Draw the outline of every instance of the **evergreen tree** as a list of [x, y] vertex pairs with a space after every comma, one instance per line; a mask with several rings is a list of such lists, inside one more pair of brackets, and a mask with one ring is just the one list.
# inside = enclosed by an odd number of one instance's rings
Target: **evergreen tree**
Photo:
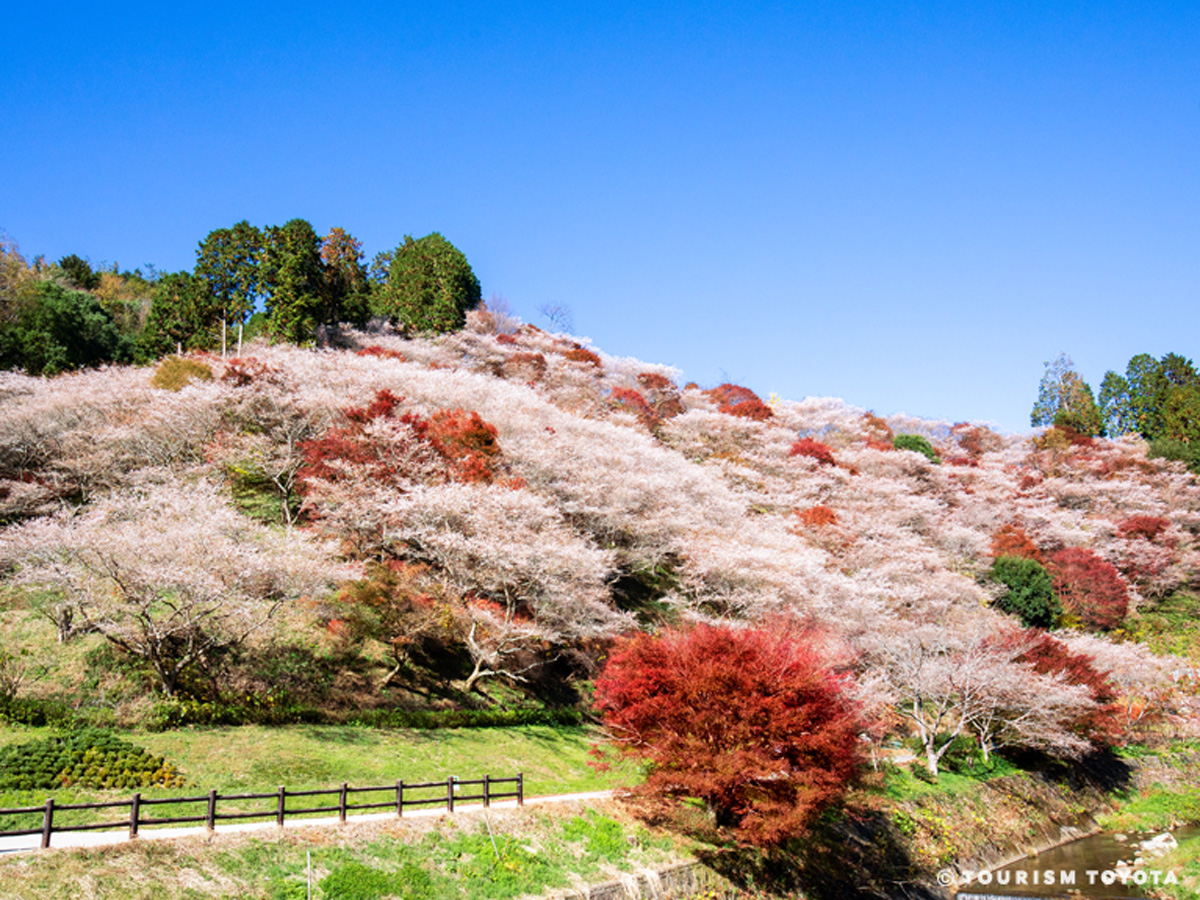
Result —
[[1112, 437], [1137, 431], [1137, 420], [1133, 407], [1129, 383], [1127, 379], [1114, 371], [1110, 370], [1105, 373], [1100, 390], [1098, 404], [1106, 433]]
[[144, 360], [151, 360], [173, 352], [178, 348], [189, 349], [200, 349], [212, 347], [216, 340], [215, 327], [218, 321], [211, 303], [211, 294], [204, 283], [185, 271], [164, 275], [156, 282], [153, 299], [139, 346], [139, 356]]
[[262, 286], [267, 296], [268, 328], [276, 338], [299, 344], [311, 342], [316, 327], [321, 321], [322, 287], [321, 241], [310, 223], [302, 219], [293, 219], [281, 227], [271, 226], [266, 229], [261, 267]]
[[229, 325], [244, 323], [252, 311], [261, 287], [260, 261], [264, 239], [261, 231], [244, 220], [229, 228], [213, 230], [198, 247], [195, 275], [210, 297], [217, 324], [224, 322]]
[[112, 362], [125, 362], [132, 358], [132, 342], [118, 329], [111, 316], [90, 293], [67, 290], [54, 282], [44, 281], [37, 285], [32, 301], [22, 309], [16, 325], [4, 331], [0, 345], [0, 367], [21, 367], [30, 374], [53, 374], [72, 369]]
[[380, 302], [380, 312], [403, 325], [407, 331], [421, 333], [436, 333], [462, 329], [466, 312], [478, 306], [481, 300], [481, 287], [465, 256], [440, 234], [436, 232], [419, 239], [406, 236], [403, 244], [396, 249], [390, 265], [388, 283]]
[[321, 321], [326, 324], [335, 325], [341, 322], [349, 322], [361, 326], [370, 318], [370, 284], [363, 262], [363, 255], [360, 242], [340, 228], [333, 228], [322, 242], [320, 253], [322, 265], [322, 305]]

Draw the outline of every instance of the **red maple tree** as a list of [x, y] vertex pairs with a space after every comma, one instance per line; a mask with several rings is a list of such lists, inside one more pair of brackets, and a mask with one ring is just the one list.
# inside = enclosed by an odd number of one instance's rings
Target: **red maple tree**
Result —
[[1124, 583], [1115, 567], [1088, 549], [1076, 547], [1060, 550], [1050, 556], [1046, 564], [1052, 578], [1054, 591], [1061, 601], [1065, 611], [1079, 619], [1085, 626], [1102, 630], [1109, 630], [1119, 625], [1128, 611], [1128, 594]]
[[829, 446], [823, 443], [810, 438], [801, 438], [794, 443], [789, 451], [789, 456], [804, 456], [816, 459], [821, 465], [836, 465], [835, 459]]
[[618, 752], [649, 761], [649, 776], [633, 793], [649, 799], [700, 798], [714, 816], [717, 828], [745, 845], [773, 847], [803, 834], [818, 812], [839, 798], [858, 768], [858, 734], [862, 727], [856, 707], [847, 697], [845, 681], [822, 659], [819, 636], [784, 622], [761, 628], [737, 628], [704, 624], [626, 638], [618, 643], [596, 685], [596, 703]]

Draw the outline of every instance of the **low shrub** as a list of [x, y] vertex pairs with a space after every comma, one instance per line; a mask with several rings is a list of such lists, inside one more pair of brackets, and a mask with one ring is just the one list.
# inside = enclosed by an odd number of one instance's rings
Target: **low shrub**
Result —
[[157, 367], [151, 382], [154, 387], [167, 390], [178, 391], [192, 381], [210, 381], [214, 378], [212, 370], [208, 365], [193, 359], [177, 356], [172, 356], [163, 360]]
[[998, 608], [1019, 618], [1024, 627], [1052, 628], [1057, 622], [1062, 613], [1062, 607], [1054, 592], [1051, 576], [1039, 562], [1029, 558], [1013, 556], [1001, 556], [995, 560], [990, 574], [992, 579], [1006, 586], [1007, 590], [995, 601]]
[[1147, 454], [1148, 458], [1159, 458], [1183, 462], [1192, 472], [1200, 474], [1200, 442], [1192, 443], [1164, 438], [1150, 440]]
[[177, 768], [164, 760], [107, 732], [94, 729], [81, 729], [63, 735], [0, 749], [0, 790], [28, 790], [76, 787], [99, 789], [127, 789], [153, 786], [180, 787], [186, 783]]
[[894, 437], [893, 446], [897, 449], [919, 453], [934, 463], [940, 463], [940, 456], [924, 436], [913, 434], [899, 434]]
[[789, 451], [789, 456], [803, 456], [815, 459], [819, 463], [823, 465], [836, 465], [836, 461], [828, 445], [810, 438], [801, 438], [793, 444]]

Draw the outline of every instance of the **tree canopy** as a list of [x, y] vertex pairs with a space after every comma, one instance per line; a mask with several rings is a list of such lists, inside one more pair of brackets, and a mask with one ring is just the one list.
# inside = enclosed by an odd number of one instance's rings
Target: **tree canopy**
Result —
[[423, 333], [452, 331], [464, 327], [466, 312], [477, 307], [481, 301], [481, 290], [479, 282], [462, 252], [437, 232], [418, 239], [407, 236], [394, 253], [390, 264], [388, 280], [381, 299], [379, 311], [412, 332]]
[[838, 798], [857, 769], [858, 716], [843, 683], [822, 658], [816, 635], [794, 627], [740, 628], [702, 624], [652, 635], [642, 634], [619, 641], [596, 685], [596, 704], [619, 751], [648, 761], [650, 774], [636, 792], [657, 799], [696, 797], [704, 802], [719, 827], [747, 845], [776, 846], [804, 833], [815, 816], [829, 803]]

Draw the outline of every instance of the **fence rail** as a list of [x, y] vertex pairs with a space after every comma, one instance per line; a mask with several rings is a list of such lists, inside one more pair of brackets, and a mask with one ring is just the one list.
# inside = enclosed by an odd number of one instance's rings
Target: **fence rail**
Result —
[[[335, 813], [343, 824], [350, 812], [372, 810], [394, 810], [397, 816], [402, 816], [406, 808], [440, 805], [453, 813], [456, 803], [479, 801], [486, 807], [496, 800], [515, 799], [518, 805], [524, 804], [523, 772], [512, 777], [496, 778], [486, 775], [480, 779], [466, 780], [452, 776], [443, 781], [410, 783], [400, 780], [385, 786], [353, 787], [344, 782], [337, 788], [292, 790], [282, 786], [274, 793], [220, 794], [214, 789], [203, 795], [187, 797], [147, 798], [136, 792], [129, 800], [88, 803], [59, 804], [49, 797], [43, 806], [0, 809], [0, 816], [42, 814], [41, 827], [18, 830], [0, 831], [0, 838], [41, 835], [41, 848], [49, 848], [53, 833], [128, 828], [130, 839], [135, 838], [142, 826], [203, 823], [208, 830], [214, 830], [217, 822], [252, 819], [274, 820], [281, 828], [288, 816]], [[61, 811], [128, 809], [128, 816], [120, 820], [74, 825], [55, 825], [55, 815]], [[205, 803], [203, 814], [152, 817], [146, 808]], [[274, 800], [268, 809], [219, 812], [218, 802]], [[288, 808], [288, 798], [315, 798], [336, 796], [336, 803], [311, 805]], [[351, 795], [386, 794], [386, 801], [351, 803]], [[477, 788], [476, 793], [463, 793], [463, 788]]]

